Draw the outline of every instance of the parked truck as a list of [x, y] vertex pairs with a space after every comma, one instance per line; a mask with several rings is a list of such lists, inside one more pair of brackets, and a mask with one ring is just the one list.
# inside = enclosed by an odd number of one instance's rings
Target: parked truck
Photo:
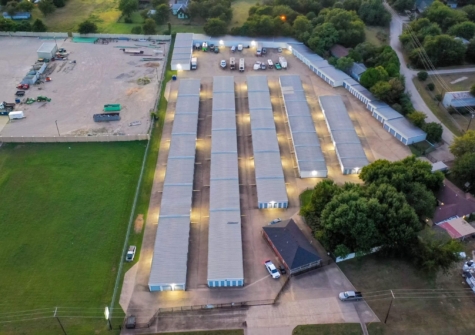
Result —
[[281, 66], [283, 69], [287, 69], [287, 62], [285, 58], [286, 57], [281, 57], [283, 56], [279, 57], [279, 62]]
[[363, 299], [362, 293], [357, 291], [347, 291], [345, 292], [341, 292], [339, 295], [339, 299], [342, 301], [357, 301]]
[[244, 58], [241, 58], [239, 62], [239, 70], [240, 72], [244, 72], [245, 68], [245, 65]]
[[198, 58], [194, 57], [192, 58], [191, 59], [191, 70], [196, 70], [197, 68], [197, 59]]
[[236, 65], [235, 64], [235, 59], [236, 58], [232, 57], [230, 59], [230, 70], [235, 70]]

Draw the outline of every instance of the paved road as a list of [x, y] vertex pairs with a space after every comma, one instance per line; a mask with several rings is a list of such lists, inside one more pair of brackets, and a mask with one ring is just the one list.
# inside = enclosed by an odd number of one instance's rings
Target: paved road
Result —
[[[383, 4], [393, 17], [390, 24], [390, 45], [396, 53], [399, 59], [401, 65], [400, 68], [401, 73], [406, 77], [406, 88], [411, 94], [411, 99], [416, 110], [424, 112], [427, 116], [426, 122], [434, 122], [441, 123], [438, 119], [427, 106], [417, 90], [412, 80], [417, 71], [408, 69], [402, 52], [402, 48], [399, 40], [399, 36], [402, 32], [402, 21], [398, 14], [386, 3]], [[446, 126], [442, 124], [443, 130], [443, 142], [452, 143], [455, 136]], [[443, 73], [466, 72], [467, 70], [463, 69], [459, 69], [459, 71], [455, 70], [438, 70], [437, 73]], [[453, 71], [451, 72], [440, 72], [442, 71]]]

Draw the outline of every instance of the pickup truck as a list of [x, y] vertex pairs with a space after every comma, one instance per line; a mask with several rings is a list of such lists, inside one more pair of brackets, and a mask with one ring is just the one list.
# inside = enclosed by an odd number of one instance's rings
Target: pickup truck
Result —
[[340, 300], [343, 301], [357, 301], [363, 299], [362, 293], [357, 291], [347, 291], [345, 292], [341, 292], [339, 295]]

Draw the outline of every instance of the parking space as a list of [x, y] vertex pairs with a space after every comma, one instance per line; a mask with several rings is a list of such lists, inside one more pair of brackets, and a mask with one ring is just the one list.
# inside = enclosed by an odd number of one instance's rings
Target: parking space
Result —
[[[146, 134], [150, 125], [150, 115], [158, 96], [158, 82], [163, 71], [162, 60], [142, 61], [143, 57], [157, 57], [162, 59], [168, 50], [168, 44], [157, 44], [150, 46], [151, 42], [121, 41], [106, 44], [74, 43], [69, 39], [56, 41], [58, 48], [64, 48], [70, 54], [67, 60], [50, 62], [45, 72], [53, 81], [32, 85], [21, 100], [25, 103], [27, 98], [35, 98], [40, 95], [50, 98], [50, 102], [35, 102], [31, 104], [22, 103], [15, 106], [15, 110], [22, 110], [27, 118], [7, 124], [0, 133], [1, 136], [59, 136], [92, 136], [102, 134]], [[43, 42], [50, 42], [54, 40], [43, 40], [35, 38], [15, 38], [1, 37], [0, 48], [3, 57], [0, 61], [0, 75], [3, 79], [0, 83], [1, 101], [14, 102], [16, 87], [37, 60], [37, 50]], [[102, 113], [104, 104], [121, 104], [120, 121], [95, 123], [92, 114]], [[128, 47], [143, 51], [142, 55], [132, 56], [123, 52], [119, 46]], [[145, 79], [142, 85], [138, 79]]]

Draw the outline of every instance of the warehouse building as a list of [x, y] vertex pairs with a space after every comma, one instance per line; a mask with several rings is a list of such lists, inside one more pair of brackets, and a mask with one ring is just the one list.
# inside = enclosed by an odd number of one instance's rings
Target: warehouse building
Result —
[[57, 49], [57, 44], [53, 42], [44, 42], [37, 51], [37, 55], [38, 59], [41, 59], [50, 60], [56, 55]]
[[295, 275], [309, 270], [321, 266], [321, 258], [314, 247], [307, 239], [295, 222], [291, 219], [290, 221], [285, 221], [275, 224], [263, 227], [263, 236], [271, 246], [280, 261], [290, 275]]
[[347, 110], [340, 96], [319, 96], [320, 105], [325, 118], [326, 123], [331, 136], [340, 165], [343, 174], [358, 174], [364, 166], [368, 165], [368, 161], [363, 148], [354, 128], [353, 124], [350, 118]]
[[187, 70], [185, 71], [191, 70], [191, 62], [193, 46], [193, 33], [177, 33], [176, 35], [174, 47], [172, 55], [171, 64], [171, 69], [174, 70]]
[[419, 128], [414, 125], [405, 118], [399, 118], [386, 121], [383, 126], [385, 130], [386, 130], [404, 144], [408, 145], [422, 141], [426, 139], [427, 134]]
[[366, 106], [370, 103], [376, 100], [377, 100], [372, 94], [372, 93], [363, 86], [358, 83], [358, 82], [351, 78], [350, 77], [351, 81], [347, 79], [343, 85], [346, 89]]
[[213, 78], [212, 127], [210, 186], [210, 200], [207, 283], [209, 287], [235, 287], [244, 285], [240, 200], [238, 168], [237, 137], [234, 88], [234, 76], [218, 76]]
[[148, 285], [151, 291], [161, 291], [186, 290], [187, 267], [192, 199], [198, 114], [199, 108], [200, 80], [180, 80], [168, 158], [158, 224]]
[[258, 208], [288, 208], [288, 200], [277, 137], [269, 90], [266, 76], [247, 76], [248, 96], [250, 112], [252, 139], [258, 203]]
[[[296, 75], [280, 76], [280, 84], [283, 96], [285, 110], [289, 124], [299, 174], [301, 178], [326, 177], [328, 172], [323, 154], [310, 111], [300, 77]], [[303, 125], [299, 129], [298, 125]]]
[[403, 116], [391, 107], [387, 106], [388, 107], [381, 107], [373, 110], [372, 115], [375, 118], [380, 122], [384, 124], [387, 121], [396, 119], [403, 118]]

